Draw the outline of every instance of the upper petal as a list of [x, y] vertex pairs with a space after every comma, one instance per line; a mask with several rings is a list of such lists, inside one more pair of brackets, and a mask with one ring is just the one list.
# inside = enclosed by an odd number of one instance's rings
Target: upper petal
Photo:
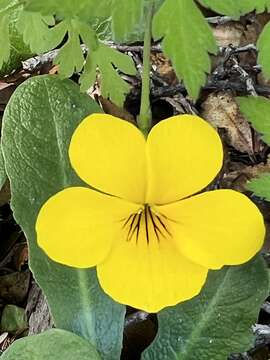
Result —
[[138, 237], [135, 236], [131, 239], [124, 238], [114, 244], [111, 251], [103, 262], [97, 266], [97, 272], [100, 284], [104, 291], [117, 301], [148, 312], [157, 312], [165, 307], [174, 305], [191, 298], [199, 293], [206, 279], [207, 273], [207, 269], [190, 261], [179, 252], [173, 243], [164, 238], [157, 239], [152, 227], [148, 227], [148, 237], [145, 233], [145, 227], [142, 223], [140, 232]]
[[132, 212], [138, 211], [138, 205], [133, 204], [117, 198], [109, 196], [87, 188], [79, 187], [72, 187], [59, 192], [50, 198], [42, 207], [38, 215], [36, 223], [37, 240], [38, 244], [46, 253], [50, 258], [59, 263], [79, 268], [87, 268], [93, 266], [102, 261], [109, 251], [113, 240], [121, 235], [120, 221]]
[[222, 167], [223, 155], [222, 143], [218, 134], [208, 123], [197, 116], [189, 115], [179, 115], [160, 122], [152, 128], [147, 139], [148, 169], [148, 179], [147, 200], [149, 203], [164, 204], [181, 199], [199, 191], [209, 184], [215, 177]]
[[75, 131], [72, 137], [69, 150], [69, 155], [72, 166], [83, 180], [93, 187], [110, 194], [138, 203], [143, 203], [145, 198], [146, 172], [145, 140], [142, 134], [135, 126], [128, 122], [106, 114], [92, 114], [82, 121]]
[[171, 219], [170, 223], [174, 241], [181, 252], [191, 260], [208, 268], [217, 269], [225, 265], [234, 265], [246, 262], [258, 252], [262, 246], [265, 234], [265, 228], [263, 218], [260, 212], [253, 202], [249, 200], [246, 196], [238, 192], [231, 190], [218, 190], [214, 191], [206, 192], [172, 204], [156, 207], [155, 210], [161, 213], [168, 218]]

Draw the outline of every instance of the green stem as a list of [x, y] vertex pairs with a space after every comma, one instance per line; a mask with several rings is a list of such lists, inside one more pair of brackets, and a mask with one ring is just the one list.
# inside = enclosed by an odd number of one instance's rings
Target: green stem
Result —
[[141, 97], [141, 102], [140, 113], [137, 121], [140, 129], [146, 137], [151, 127], [152, 119], [151, 107], [150, 102], [150, 75], [151, 65], [150, 60], [151, 50], [152, 28], [152, 21], [153, 15], [154, 5], [153, 1], [151, 1], [147, 15], [146, 22], [144, 39], [143, 58], [142, 86]]

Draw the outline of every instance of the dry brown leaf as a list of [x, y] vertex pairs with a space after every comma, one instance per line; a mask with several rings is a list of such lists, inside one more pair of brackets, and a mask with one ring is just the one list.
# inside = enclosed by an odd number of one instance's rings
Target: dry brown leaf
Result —
[[240, 44], [240, 41], [243, 36], [244, 31], [244, 27], [242, 24], [235, 22], [230, 22], [230, 23], [219, 25], [213, 28], [213, 33], [216, 39], [218, 46], [226, 47], [230, 45], [236, 46], [237, 48]]
[[233, 147], [238, 151], [250, 154], [254, 154], [253, 145], [253, 141], [251, 128], [245, 118], [240, 114], [238, 106], [234, 98], [231, 93], [225, 92], [220, 92], [218, 93], [214, 93], [209, 95], [206, 100], [202, 105], [203, 111], [202, 116], [211, 123], [214, 127], [219, 129], [223, 129], [225, 133], [225, 140], [228, 145]]

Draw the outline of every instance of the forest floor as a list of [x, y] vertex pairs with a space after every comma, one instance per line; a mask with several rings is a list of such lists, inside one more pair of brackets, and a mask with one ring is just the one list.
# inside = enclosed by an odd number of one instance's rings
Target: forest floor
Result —
[[[179, 83], [169, 62], [161, 52], [158, 44], [153, 44], [152, 53], [152, 89], [151, 100], [154, 123], [175, 114], [184, 113], [199, 114], [217, 128], [222, 138], [225, 151], [225, 163], [221, 173], [212, 186], [216, 188], [230, 188], [247, 194], [259, 207], [264, 215], [267, 228], [267, 236], [263, 252], [266, 259], [270, 265], [270, 203], [255, 197], [245, 189], [247, 181], [257, 175], [270, 170], [269, 147], [261, 141], [259, 136], [240, 113], [235, 98], [240, 95], [262, 95], [270, 98], [270, 82], [263, 78], [257, 63], [256, 41], [264, 25], [270, 18], [270, 14], [249, 15], [236, 22], [226, 17], [218, 17], [206, 13], [219, 45], [219, 54], [212, 58], [212, 70], [196, 104], [188, 97], [183, 84]], [[28, 254], [27, 243], [23, 233], [13, 218], [9, 204], [10, 192], [8, 181], [0, 191], [0, 354], [16, 339], [27, 334], [34, 334], [53, 326], [46, 301], [33, 279], [28, 266]], [[157, 329], [155, 317], [130, 309], [127, 313], [122, 359], [139, 359], [141, 351], [154, 339]], [[26, 61], [22, 69], [14, 69], [13, 74], [3, 77], [0, 81], [0, 111], [2, 115], [12, 93], [28, 77], [48, 73], [52, 74], [57, 73], [58, 68], [52, 64], [51, 57], [35, 58], [35, 64], [33, 68], [33, 59]], [[255, 347], [242, 354], [231, 355], [230, 360], [270, 360], [270, 300], [265, 299], [257, 322], [252, 329], [256, 337]], [[140, 78], [124, 76], [126, 80], [132, 84], [132, 90], [126, 99], [125, 110], [118, 108], [109, 101], [100, 96], [98, 84], [91, 94], [102, 106], [105, 112], [130, 120], [134, 119], [139, 111], [140, 87]], [[111, 45], [131, 55], [140, 70], [142, 63], [142, 44], [120, 45]], [[72, 79], [76, 82], [79, 76], [74, 75]], [[142, 329], [147, 336], [141, 337]]]

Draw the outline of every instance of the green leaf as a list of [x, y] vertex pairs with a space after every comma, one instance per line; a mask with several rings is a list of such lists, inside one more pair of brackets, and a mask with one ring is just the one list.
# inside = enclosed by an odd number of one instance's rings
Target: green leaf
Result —
[[123, 42], [127, 41], [127, 36], [142, 19], [144, 11], [144, 6], [145, 0], [135, 0], [131, 1], [121, 0], [112, 0], [112, 28], [114, 40], [119, 42]]
[[247, 183], [247, 189], [251, 191], [257, 196], [262, 198], [268, 201], [270, 201], [270, 174], [268, 173], [264, 173], [266, 174], [263, 174], [259, 177], [252, 180]]
[[183, 79], [189, 94], [195, 99], [198, 97], [200, 87], [205, 83], [206, 77], [206, 73], [210, 71], [210, 61], [208, 53], [216, 53], [217, 47], [210, 27], [197, 7], [193, 0], [166, 0], [157, 13], [154, 18], [153, 27], [153, 34], [156, 40], [163, 37], [162, 46], [164, 52], [171, 60], [178, 77]]
[[70, 332], [58, 329], [53, 329], [34, 336], [31, 336], [15, 341], [2, 356], [1, 360], [54, 360], [72, 360], [76, 359], [83, 360], [102, 360], [93, 346], [88, 342], [82, 338]]
[[22, 11], [20, 15], [17, 24], [17, 28], [19, 32], [23, 34], [23, 39], [26, 44], [29, 44], [30, 48], [33, 53], [41, 53], [50, 50], [58, 45], [62, 40], [66, 32], [66, 28], [61, 24], [51, 29], [49, 27], [46, 21], [47, 19], [43, 17], [40, 13]]
[[2, 68], [3, 64], [9, 60], [10, 54], [10, 49], [11, 43], [10, 45], [9, 28], [9, 16], [7, 15], [0, 15], [0, 34], [1, 32], [0, 41], [0, 50], [1, 48], [0, 57], [0, 69]]
[[29, 327], [28, 326], [25, 313], [25, 309], [14, 305], [6, 305], [3, 310], [1, 318], [1, 321], [0, 328], [2, 332], [5, 331], [15, 334], [17, 332], [21, 332], [27, 329]]
[[173, 359], [186, 360], [226, 360], [229, 354], [236, 352], [246, 351], [252, 343], [253, 336], [250, 327], [256, 322], [260, 306], [269, 293], [269, 275], [263, 260], [259, 256], [250, 262], [242, 266], [226, 267], [219, 271], [210, 271], [206, 284], [200, 294], [191, 300], [159, 312], [159, 333], [154, 343], [144, 353], [142, 360], [169, 360]]
[[222, 1], [218, 0], [198, 0], [202, 5], [213, 10], [214, 11], [223, 15], [227, 15], [233, 17], [239, 18], [240, 16], [250, 12], [254, 10], [258, 13], [264, 12], [265, 10], [270, 8], [270, 0], [237, 0], [239, 1], [231, 0]]
[[257, 44], [257, 47], [259, 51], [258, 58], [258, 62], [262, 67], [263, 72], [266, 77], [270, 79], [270, 22], [268, 22], [265, 26], [262, 32], [259, 37]]
[[7, 177], [5, 167], [5, 163], [2, 150], [0, 145], [0, 190], [1, 190], [7, 179]]
[[22, 228], [29, 242], [30, 254], [30, 266], [35, 278], [44, 291], [57, 327], [71, 331], [88, 338], [101, 354], [104, 360], [119, 360], [121, 347], [125, 307], [116, 303], [103, 292], [98, 283], [95, 269], [80, 270], [58, 264], [49, 259], [37, 245], [36, 240], [35, 224], [37, 215], [41, 207], [49, 197], [66, 187], [83, 185], [81, 181], [71, 167], [68, 155], [68, 149], [71, 137], [75, 129], [81, 121], [86, 116], [94, 112], [100, 112], [100, 109], [90, 97], [79, 92], [79, 87], [70, 80], [61, 81], [57, 77], [45, 75], [32, 78], [27, 80], [16, 89], [6, 108], [3, 120], [2, 145], [7, 173], [10, 180], [12, 197], [11, 205], [16, 221]]
[[264, 97], [260, 96], [256, 97], [249, 96], [247, 97], [239, 97], [236, 99], [239, 105], [240, 110], [247, 119], [258, 132], [262, 134], [262, 139], [270, 146], [270, 100]]
[[[22, 11], [22, 6], [12, 11], [7, 15], [8, 19], [8, 34], [1, 31], [1, 41], [5, 44], [2, 46], [0, 45], [1, 50], [0, 55], [0, 67], [1, 71], [0, 74], [3, 75], [9, 74], [13, 70], [19, 68], [21, 65], [21, 61], [25, 60], [33, 55], [33, 54], [29, 47], [24, 43], [22, 34], [18, 31], [17, 26], [17, 22], [20, 15]], [[1, 63], [4, 59], [5, 63], [1, 66]]]
[[70, 30], [68, 34], [68, 39], [64, 46], [60, 50], [57, 56], [53, 62], [60, 65], [60, 73], [61, 77], [65, 78], [66, 77], [70, 77], [74, 72], [78, 72], [82, 70], [84, 63], [84, 57], [80, 45], [80, 41], [79, 34], [75, 31]]
[[88, 89], [94, 83], [96, 76], [96, 69], [98, 65], [101, 78], [101, 90], [103, 97], [112, 99], [111, 100], [116, 104], [121, 106], [125, 99], [125, 95], [127, 95], [131, 87], [125, 82], [114, 68], [114, 66], [122, 72], [127, 74], [134, 75], [136, 74], [136, 69], [132, 59], [128, 56], [119, 52], [116, 50], [102, 44], [100, 44], [96, 50], [89, 55], [88, 55], [84, 71], [80, 79], [81, 87], [83, 91]]

